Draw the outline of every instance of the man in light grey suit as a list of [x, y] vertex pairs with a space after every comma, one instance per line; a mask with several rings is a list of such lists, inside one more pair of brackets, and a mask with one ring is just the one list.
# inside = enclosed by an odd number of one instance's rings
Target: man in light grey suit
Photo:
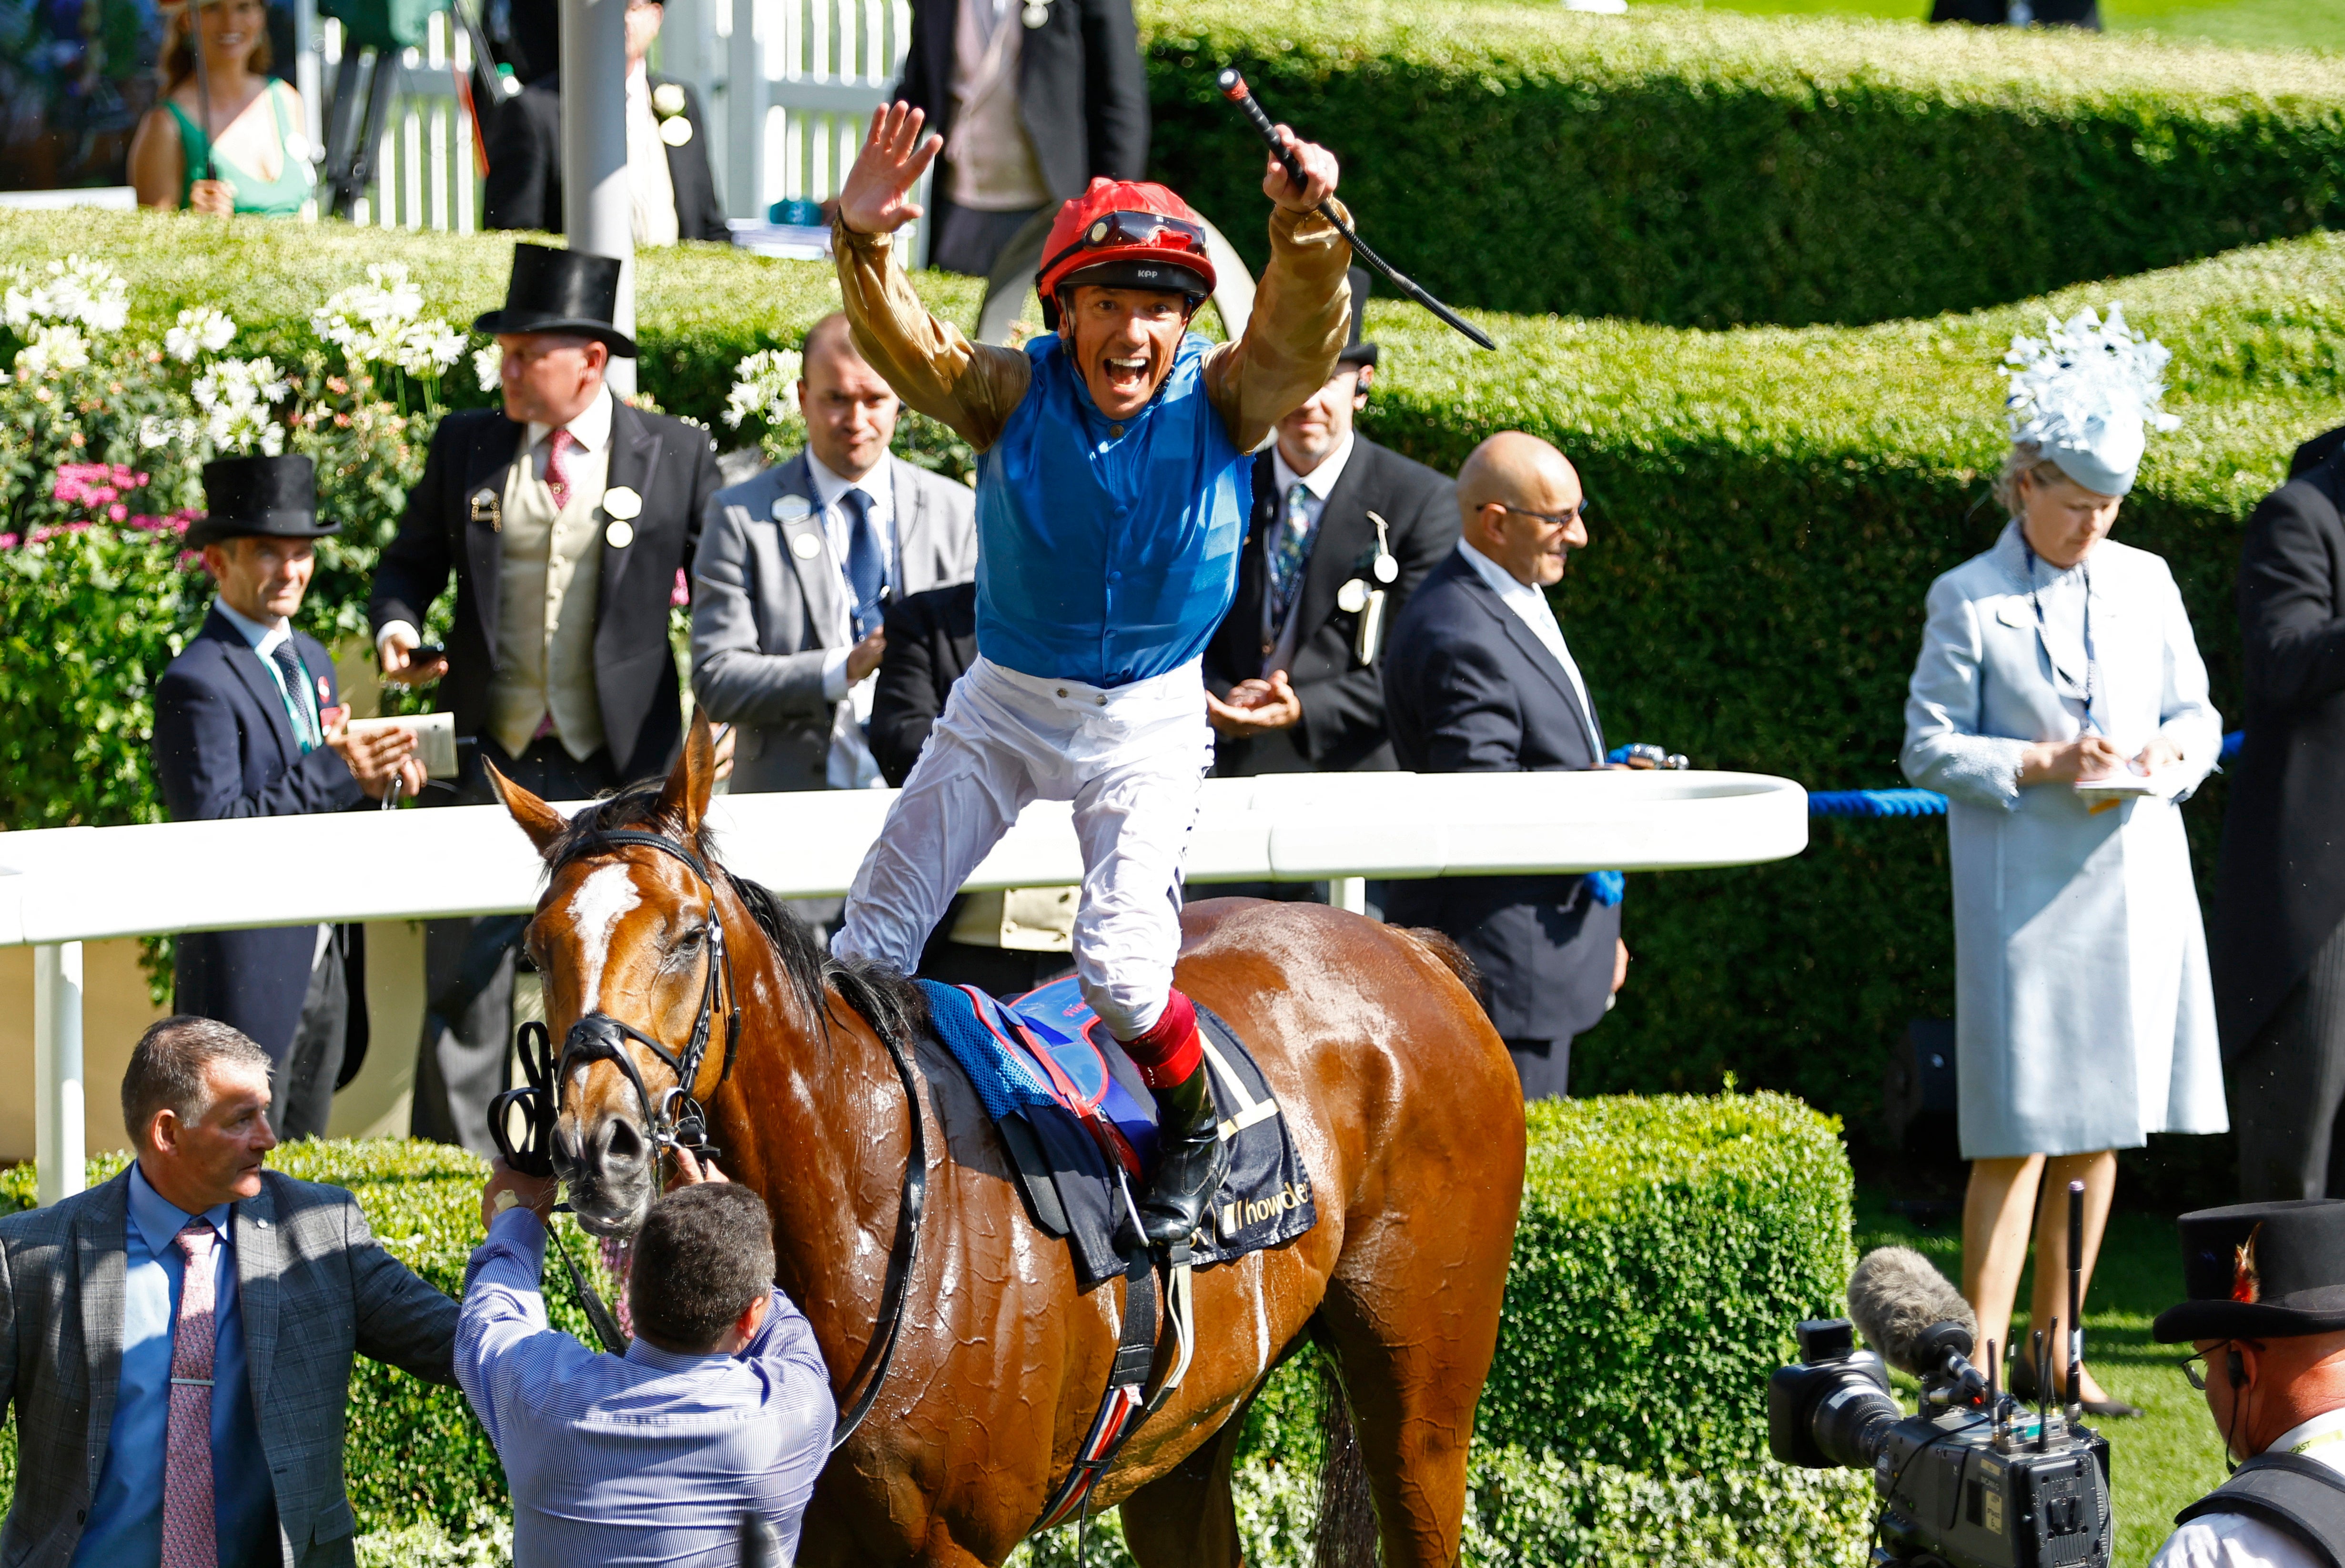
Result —
[[14, 1564], [195, 1568], [233, 1563], [316, 1568], [354, 1562], [354, 1521], [343, 1486], [342, 1449], [351, 1359], [360, 1352], [434, 1382], [451, 1385], [457, 1305], [384, 1252], [350, 1193], [267, 1172], [269, 1056], [229, 1025], [182, 1015], [152, 1025], [135, 1048], [121, 1093], [137, 1160], [114, 1180], [54, 1206], [0, 1217], [0, 1400], [14, 1405], [18, 1441], [17, 1481], [0, 1541], [0, 1560]]
[[[735, 793], [871, 787], [883, 783], [864, 735], [884, 642], [883, 606], [891, 599], [972, 579], [976, 562], [973, 496], [969, 488], [889, 454], [900, 404], [887, 384], [853, 348], [843, 314], [833, 314], [808, 331], [797, 392], [809, 436], [806, 452], [711, 498], [695, 555], [691, 655], [695, 699], [714, 719], [739, 728], [731, 788]], [[840, 901], [794, 901], [793, 908], [820, 925], [837, 919]]]

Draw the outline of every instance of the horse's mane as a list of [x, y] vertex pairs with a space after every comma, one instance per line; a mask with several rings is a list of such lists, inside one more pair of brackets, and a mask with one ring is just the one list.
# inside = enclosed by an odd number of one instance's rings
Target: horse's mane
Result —
[[663, 809], [664, 780], [652, 779], [625, 786], [576, 814], [543, 853], [549, 873], [603, 847], [604, 831], [623, 829], [657, 832], [688, 846], [713, 876], [721, 877], [743, 902], [767, 940], [797, 1001], [827, 1031], [830, 1015], [827, 993], [832, 990], [886, 1039], [906, 1045], [928, 1026], [926, 997], [915, 982], [882, 964], [835, 960], [817, 940], [811, 928], [766, 887], [734, 873], [719, 860], [706, 824], [687, 838], [679, 820]]

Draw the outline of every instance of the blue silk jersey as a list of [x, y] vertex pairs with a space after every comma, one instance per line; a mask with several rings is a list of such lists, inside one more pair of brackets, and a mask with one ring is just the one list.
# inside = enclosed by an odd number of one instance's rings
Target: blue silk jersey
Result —
[[1148, 405], [1118, 426], [1100, 413], [1060, 337], [1051, 333], [1027, 345], [1033, 382], [998, 440], [980, 459], [976, 504], [979, 542], [977, 642], [982, 656], [1018, 673], [1112, 688], [1167, 672], [1197, 658], [1233, 602], [1252, 497], [1250, 456], [1238, 449], [1205, 392], [1202, 368], [1209, 341], [1193, 333], [1183, 337], [1166, 381]]

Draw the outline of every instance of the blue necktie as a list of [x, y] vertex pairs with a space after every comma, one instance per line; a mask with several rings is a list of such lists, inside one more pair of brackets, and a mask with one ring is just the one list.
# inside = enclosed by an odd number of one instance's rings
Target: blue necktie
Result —
[[1283, 628], [1289, 611], [1301, 587], [1315, 530], [1307, 504], [1309, 495], [1308, 486], [1299, 481], [1291, 486], [1285, 500], [1285, 514], [1275, 535], [1272, 557], [1272, 621], [1274, 627]]
[[277, 667], [283, 683], [285, 699], [294, 732], [302, 752], [308, 754], [320, 743], [311, 718], [311, 706], [308, 698], [309, 674], [289, 639], [280, 642], [272, 649], [270, 657]]
[[870, 497], [859, 487], [850, 487], [840, 498], [839, 504], [848, 520], [849, 538], [846, 574], [854, 600], [853, 634], [858, 640], [881, 624], [880, 596], [885, 584], [884, 554], [869, 513]]

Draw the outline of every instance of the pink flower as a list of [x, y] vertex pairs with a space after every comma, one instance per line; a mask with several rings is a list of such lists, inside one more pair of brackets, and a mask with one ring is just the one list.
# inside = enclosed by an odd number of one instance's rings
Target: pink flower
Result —
[[19, 542], [18, 535], [12, 534], [0, 534], [0, 550], [11, 549], [15, 548]]
[[127, 505], [117, 503], [108, 507], [107, 514], [110, 519], [117, 524], [125, 521], [128, 514]]
[[671, 607], [686, 607], [690, 602], [690, 596], [685, 571], [680, 567], [676, 572], [671, 596]]

